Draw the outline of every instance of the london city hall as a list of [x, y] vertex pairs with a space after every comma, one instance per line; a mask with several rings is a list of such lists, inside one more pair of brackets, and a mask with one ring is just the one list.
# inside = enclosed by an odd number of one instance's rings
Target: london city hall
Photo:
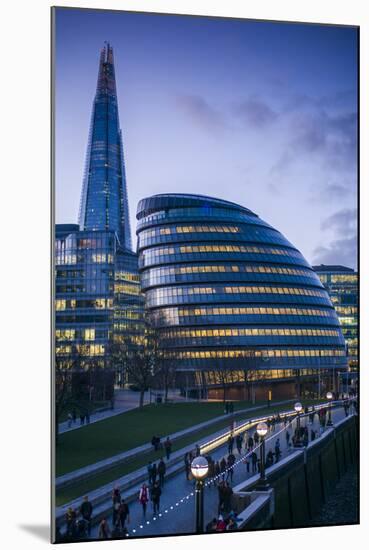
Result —
[[223, 200], [204, 196], [181, 194], [162, 194], [140, 200], [137, 211], [137, 228], [140, 278], [149, 320], [158, 332], [164, 360], [175, 366], [178, 386], [187, 394], [210, 398], [247, 399], [255, 397], [259, 399], [318, 394], [336, 388], [338, 373], [347, 367], [345, 343], [334, 308], [326, 291], [312, 268], [299, 251], [278, 231], [245, 207]]

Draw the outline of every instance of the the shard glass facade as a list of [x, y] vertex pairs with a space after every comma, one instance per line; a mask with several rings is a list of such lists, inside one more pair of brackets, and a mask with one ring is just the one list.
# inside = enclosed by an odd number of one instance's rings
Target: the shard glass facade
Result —
[[79, 223], [81, 230], [103, 230], [116, 232], [122, 247], [131, 249], [131, 234], [130, 230], [126, 182], [121, 129], [120, 130], [114, 63], [112, 48], [108, 43], [101, 52], [96, 93], [92, 111], [89, 138], [79, 216]]

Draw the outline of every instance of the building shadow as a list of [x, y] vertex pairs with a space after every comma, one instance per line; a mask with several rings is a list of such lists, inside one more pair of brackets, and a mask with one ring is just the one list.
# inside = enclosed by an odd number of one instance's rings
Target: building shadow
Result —
[[49, 525], [19, 525], [19, 528], [33, 535], [37, 538], [42, 540], [48, 543], [50, 542], [50, 529]]

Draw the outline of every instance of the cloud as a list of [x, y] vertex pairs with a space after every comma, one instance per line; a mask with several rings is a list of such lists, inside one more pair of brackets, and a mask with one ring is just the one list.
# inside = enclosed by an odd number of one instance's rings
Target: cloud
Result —
[[357, 209], [343, 209], [325, 219], [321, 224], [321, 229], [326, 230], [331, 229], [340, 234], [344, 235], [356, 233], [357, 229]]
[[336, 109], [347, 108], [353, 104], [357, 97], [357, 91], [354, 89], [349, 89], [345, 90], [341, 90], [331, 94], [319, 97], [315, 97], [304, 94], [292, 94], [288, 99], [284, 107], [285, 111], [301, 110], [301, 108], [321, 109], [322, 108], [331, 110], [332, 108]]
[[[322, 170], [328, 171], [330, 178], [334, 177], [341, 180], [345, 177], [353, 184], [353, 179], [356, 174], [357, 162], [357, 114], [353, 112], [332, 115], [321, 109], [316, 109], [311, 112], [304, 111], [291, 113], [285, 112], [279, 116], [285, 121], [285, 126], [281, 129], [280, 138], [282, 145], [282, 152], [270, 169], [270, 173], [282, 173], [293, 164], [300, 161], [307, 162], [312, 162]], [[324, 186], [326, 186], [326, 180], [320, 179]], [[335, 188], [333, 192], [341, 190]]]
[[255, 128], [263, 128], [270, 125], [277, 119], [278, 115], [268, 104], [258, 99], [250, 97], [235, 105], [234, 104], [233, 111], [234, 115], [238, 116], [241, 122], [246, 126], [251, 126]]
[[357, 256], [357, 240], [356, 235], [345, 238], [334, 240], [327, 246], [318, 246], [314, 251], [313, 264], [324, 264], [343, 265], [347, 267], [351, 267], [356, 268]]
[[224, 118], [220, 112], [215, 109], [202, 97], [197, 95], [184, 94], [176, 96], [176, 102], [178, 107], [198, 125], [211, 132], [218, 131], [225, 128], [226, 124]]
[[346, 208], [335, 213], [324, 220], [321, 224], [322, 231], [331, 230], [336, 234], [335, 238], [327, 245], [318, 246], [314, 251], [313, 263], [335, 264], [345, 265], [349, 267], [356, 267], [357, 253], [357, 209], [350, 209]]

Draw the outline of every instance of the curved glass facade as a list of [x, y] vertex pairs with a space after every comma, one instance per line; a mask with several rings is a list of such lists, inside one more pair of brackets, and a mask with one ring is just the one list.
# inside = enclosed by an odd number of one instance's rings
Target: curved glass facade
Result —
[[227, 201], [194, 195], [168, 194], [144, 199], [139, 203], [137, 213], [137, 229], [140, 277], [150, 321], [159, 329], [167, 358], [176, 359], [178, 370], [209, 371], [227, 369], [234, 371], [252, 369], [274, 373], [283, 369], [293, 374], [298, 369], [307, 372], [319, 368], [325, 371], [346, 366], [345, 343], [336, 314], [326, 290], [309, 264], [297, 249], [279, 232], [246, 208]]

